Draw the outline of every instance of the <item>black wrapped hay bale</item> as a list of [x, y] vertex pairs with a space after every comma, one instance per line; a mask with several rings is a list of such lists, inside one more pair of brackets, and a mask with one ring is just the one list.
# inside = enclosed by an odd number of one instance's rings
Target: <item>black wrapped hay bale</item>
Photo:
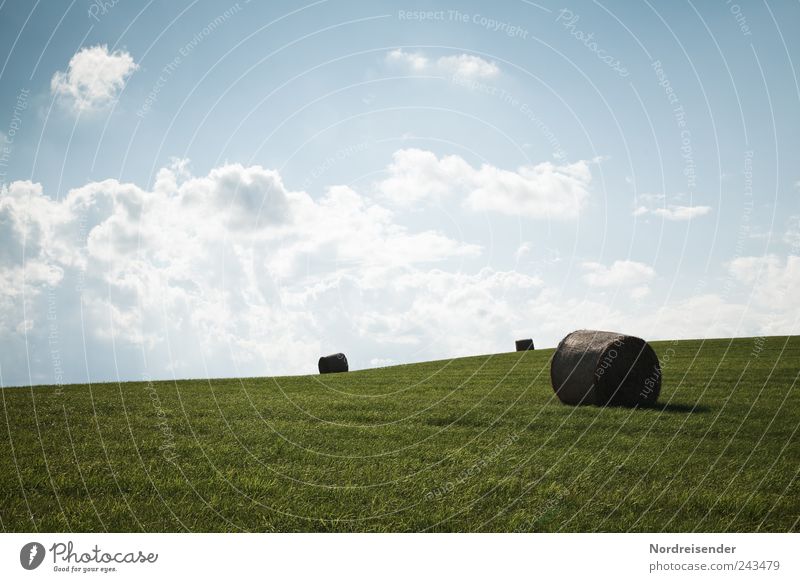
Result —
[[349, 370], [347, 359], [343, 353], [337, 353], [326, 356], [320, 357], [318, 364], [319, 372], [321, 374], [345, 372]]
[[578, 330], [566, 336], [559, 344], [551, 362], [551, 380], [554, 391], [562, 402], [570, 405], [585, 404], [634, 406], [657, 402], [661, 386], [661, 371], [658, 358], [651, 346], [641, 338], [612, 332], [589, 330]]
[[534, 350], [534, 344], [532, 339], [523, 339], [519, 340], [516, 340], [515, 344], [517, 352], [523, 351]]

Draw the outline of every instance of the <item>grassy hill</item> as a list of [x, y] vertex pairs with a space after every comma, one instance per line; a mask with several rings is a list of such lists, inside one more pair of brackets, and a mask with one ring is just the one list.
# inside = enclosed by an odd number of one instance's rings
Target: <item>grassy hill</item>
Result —
[[658, 409], [630, 409], [564, 406], [555, 399], [549, 381], [550, 350], [482, 356], [324, 376], [111, 384], [0, 390], [4, 425], [0, 431], [0, 527], [7, 531], [423, 531], [797, 531], [800, 514], [800, 386], [800, 337], [652, 343], [662, 361], [664, 384]]

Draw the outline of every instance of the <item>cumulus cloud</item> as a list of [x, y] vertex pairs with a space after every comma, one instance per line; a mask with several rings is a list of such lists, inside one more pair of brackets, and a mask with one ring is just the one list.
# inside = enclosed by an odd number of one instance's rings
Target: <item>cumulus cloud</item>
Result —
[[[710, 213], [712, 209], [710, 206], [698, 205], [683, 205], [674, 203], [667, 203], [666, 197], [662, 194], [642, 194], [637, 197], [637, 205], [633, 212], [633, 216], [643, 216], [649, 214], [655, 215], [671, 221], [688, 221]], [[684, 196], [679, 194], [673, 197], [673, 202], [679, 201]]]
[[472, 274], [439, 270], [406, 272], [394, 279], [390, 289], [386, 289], [385, 303], [356, 315], [355, 322], [361, 335], [383, 344], [394, 345], [400, 350], [405, 346], [410, 354], [424, 352], [430, 358], [489, 353], [508, 343], [509, 334], [525, 334], [530, 326], [529, 314], [543, 284], [539, 278], [512, 271], [498, 271], [487, 267]]
[[784, 233], [782, 238], [784, 242], [797, 252], [800, 251], [800, 215], [793, 215], [789, 217], [786, 231]]
[[633, 333], [646, 338], [661, 339], [677, 339], [758, 336], [764, 329], [761, 319], [763, 314], [739, 302], [728, 299], [713, 293], [704, 293], [659, 306], [652, 312], [647, 312], [635, 318], [628, 316], [626, 323]]
[[429, 66], [429, 60], [425, 55], [420, 52], [411, 52], [400, 49], [396, 49], [389, 52], [386, 56], [386, 61], [390, 64], [399, 65], [410, 69], [419, 72], [425, 71]]
[[665, 338], [696, 338], [797, 334], [800, 330], [800, 305], [795, 291], [800, 283], [800, 257], [793, 255], [785, 257], [768, 255], [759, 257], [740, 257], [727, 264], [727, 271], [734, 285], [724, 288], [725, 294], [711, 292], [694, 295], [685, 299], [664, 304], [651, 313], [646, 313], [629, 322], [631, 329], [640, 330], [645, 336]]
[[492, 211], [513, 216], [558, 220], [575, 218], [587, 201], [592, 177], [588, 161], [580, 161], [570, 164], [558, 165], [548, 162], [521, 167], [514, 171], [501, 169], [489, 164], [474, 167], [457, 155], [449, 155], [439, 158], [433, 152], [412, 148], [396, 151], [388, 170], [388, 177], [378, 183], [378, 191], [398, 206], [410, 206], [427, 200], [440, 201], [447, 197], [461, 196], [464, 206], [474, 211]]
[[590, 286], [597, 287], [609, 287], [642, 283], [652, 280], [655, 276], [655, 272], [653, 268], [643, 263], [627, 260], [617, 260], [610, 266], [606, 266], [600, 263], [594, 262], [587, 262], [583, 264], [583, 268], [588, 272], [584, 275], [584, 279]]
[[198, 177], [189, 174], [184, 161], [160, 170], [151, 189], [110, 179], [74, 188], [60, 202], [47, 197], [39, 184], [18, 181], [3, 189], [0, 201], [0, 332], [8, 357], [12, 343], [24, 353], [21, 334], [48, 333], [47, 304], [57, 302], [67, 314], [62, 318], [63, 334], [78, 338], [84, 331], [99, 345], [138, 346], [155, 359], [169, 352], [169, 358], [158, 366], [184, 375], [195, 374], [206, 356], [221, 374], [309, 371], [330, 329], [348, 330], [347, 314], [367, 299], [376, 304], [395, 275], [480, 256], [482, 247], [451, 238], [435, 230], [413, 230], [396, 222], [393, 213], [344, 185], [331, 187], [319, 198], [287, 188], [277, 172], [262, 167], [227, 164]]
[[375, 368], [380, 367], [384, 367], [396, 365], [397, 363], [396, 361], [390, 358], [372, 358], [370, 361], [370, 366]]
[[[633, 303], [622, 298], [616, 303], [594, 298], [590, 294], [581, 299], [570, 297], [568, 290], [544, 286], [535, 301], [528, 308], [528, 318], [537, 322], [537, 329], [543, 334], [553, 333], [556, 337], [563, 336], [563, 331], [581, 328], [622, 330], [649, 339], [680, 339], [795, 334], [800, 333], [800, 305], [793, 290], [800, 286], [800, 256], [781, 257], [768, 255], [763, 257], [742, 257], [731, 262], [726, 268], [733, 285], [722, 292], [693, 293], [688, 297], [668, 301], [660, 305]], [[627, 285], [633, 290], [652, 281], [655, 275], [646, 265], [620, 267], [592, 265], [588, 274], [611, 273], [610, 278]], [[592, 281], [603, 285], [608, 279]]]
[[780, 312], [791, 310], [795, 312], [794, 320], [800, 315], [800, 302], [797, 291], [800, 287], [800, 256], [792, 255], [782, 258], [772, 254], [759, 257], [742, 257], [734, 259], [729, 265], [729, 271], [737, 281], [749, 286], [751, 296], [759, 305], [773, 309]]
[[[53, 382], [54, 362], [65, 367], [64, 380], [124, 378], [161, 377], [233, 376], [312, 372], [319, 354], [342, 349], [357, 367], [504, 351], [515, 337], [535, 336], [539, 345], [551, 344], [578, 327], [619, 329], [651, 338], [796, 332], [798, 307], [793, 291], [800, 283], [800, 257], [743, 257], [729, 264], [729, 278], [742, 287], [744, 296], [737, 301], [710, 294], [656, 307], [629, 298], [643, 299], [656, 276], [652, 267], [632, 261], [584, 264], [578, 278], [559, 288], [530, 273], [485, 264], [485, 251], [478, 243], [402, 222], [408, 215], [383, 204], [380, 199], [347, 186], [332, 186], [317, 196], [290, 188], [276, 171], [256, 165], [227, 164], [193, 176], [184, 160], [161, 169], [151, 186], [107, 180], [85, 184], [54, 200], [38, 184], [22, 181], [3, 186], [0, 195], [0, 360], [5, 384], [28, 382], [28, 362], [35, 382]], [[455, 158], [442, 166], [442, 159], [422, 154], [417, 160], [428, 160], [434, 188], [440, 171], [449, 179], [450, 164], [466, 177], [465, 194], [473, 189], [482, 170]], [[579, 282], [593, 289], [622, 288], [628, 294], [618, 299], [592, 297]], [[523, 242], [518, 255], [529, 259], [543, 249]]]
[[63, 220], [63, 214], [58, 205], [43, 196], [41, 186], [27, 181], [19, 181], [0, 187], [0, 338], [15, 334], [24, 335], [34, 326], [30, 315], [26, 315], [24, 300], [36, 300], [48, 286], [58, 285], [64, 278], [64, 265], [70, 262], [62, 241], [58, 239], [58, 229]]
[[378, 183], [378, 190], [391, 201], [398, 205], [409, 206], [427, 199], [438, 201], [468, 187], [470, 182], [467, 176], [474, 172], [473, 168], [459, 156], [449, 155], [439, 159], [433, 152], [414, 148], [397, 150], [387, 170], [388, 177]]
[[130, 53], [121, 50], [110, 52], [105, 44], [80, 49], [70, 60], [66, 72], [57, 71], [51, 79], [51, 89], [54, 95], [61, 98], [79, 112], [101, 109], [114, 102], [128, 78], [138, 67]]
[[420, 51], [405, 51], [401, 49], [396, 49], [389, 52], [386, 57], [386, 61], [390, 64], [403, 67], [413, 72], [445, 75], [463, 80], [485, 80], [499, 76], [500, 70], [495, 62], [486, 60], [474, 55], [465, 54], [449, 55], [432, 60]]
[[668, 220], [677, 221], [688, 221], [707, 214], [711, 211], [711, 207], [698, 205], [692, 206], [671, 205], [665, 208], [657, 208], [652, 210], [653, 214], [660, 216]]
[[631, 297], [635, 299], [641, 299], [650, 293], [648, 284], [656, 276], [655, 270], [650, 266], [639, 262], [628, 260], [616, 260], [609, 266], [594, 262], [586, 262], [582, 264], [584, 271], [583, 279], [590, 287], [605, 288], [615, 288], [620, 287], [629, 288]]
[[489, 79], [495, 77], [499, 74], [500, 70], [496, 63], [487, 61], [477, 56], [465, 54], [447, 56], [437, 59], [436, 63], [439, 69], [446, 72], [455, 77], [466, 79]]
[[523, 241], [517, 248], [515, 252], [515, 257], [518, 262], [524, 259], [529, 256], [532, 250], [532, 244], [528, 241]]
[[530, 166], [523, 166], [514, 171], [503, 170], [485, 163], [474, 175], [475, 186], [467, 198], [467, 206], [472, 209], [494, 211], [510, 215], [521, 215], [533, 218], [562, 219], [576, 218], [588, 199], [591, 174], [588, 161], [579, 161], [571, 164], [557, 165], [550, 162], [545, 162]]

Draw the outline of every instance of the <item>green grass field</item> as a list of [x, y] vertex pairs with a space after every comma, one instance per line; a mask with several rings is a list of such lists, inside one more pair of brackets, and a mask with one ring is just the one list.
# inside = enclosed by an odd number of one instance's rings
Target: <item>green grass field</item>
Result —
[[727, 340], [653, 342], [665, 373], [659, 408], [633, 409], [564, 406], [555, 399], [549, 381], [550, 350], [482, 356], [325, 376], [136, 383], [1, 389], [3, 413], [0, 464], [0, 528], [11, 531], [797, 531], [800, 514], [800, 386], [800, 336]]

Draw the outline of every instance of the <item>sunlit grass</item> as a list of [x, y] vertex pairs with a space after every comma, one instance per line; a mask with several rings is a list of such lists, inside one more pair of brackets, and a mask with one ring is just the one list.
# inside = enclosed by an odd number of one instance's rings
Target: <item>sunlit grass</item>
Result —
[[423, 531], [778, 531], [797, 530], [800, 505], [798, 425], [800, 421], [800, 337], [653, 343], [665, 370], [660, 408], [641, 410], [564, 406], [554, 398], [549, 379], [550, 350], [492, 355], [323, 376], [142, 383], [1, 390], [3, 407], [0, 465], [0, 525], [6, 531]]

